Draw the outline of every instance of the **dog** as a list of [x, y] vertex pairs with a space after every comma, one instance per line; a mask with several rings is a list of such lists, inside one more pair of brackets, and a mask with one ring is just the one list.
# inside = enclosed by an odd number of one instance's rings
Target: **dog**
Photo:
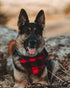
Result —
[[[13, 71], [15, 82], [15, 87], [20, 88], [26, 88], [27, 86], [28, 85], [34, 83], [39, 83], [43, 85], [46, 85], [47, 83], [47, 71], [48, 73], [47, 68], [48, 68], [47, 63], [49, 62], [48, 57], [48, 53], [45, 47], [45, 41], [43, 37], [43, 32], [45, 25], [45, 15], [43, 10], [40, 10], [37, 16], [36, 17], [35, 21], [32, 23], [29, 22], [29, 19], [27, 14], [25, 10], [23, 9], [21, 9], [18, 19], [18, 28], [19, 30], [18, 35], [16, 39], [16, 40], [10, 42], [9, 47], [10, 54], [12, 54], [13, 62], [14, 68], [13, 66]], [[51, 76], [52, 75], [48, 76], [51, 77]], [[38, 87], [41, 88], [43, 87]]]

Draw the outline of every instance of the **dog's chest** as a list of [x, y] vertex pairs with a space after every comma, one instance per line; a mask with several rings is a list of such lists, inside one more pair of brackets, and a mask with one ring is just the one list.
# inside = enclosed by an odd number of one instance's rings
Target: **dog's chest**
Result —
[[20, 62], [23, 67], [30, 72], [35, 75], [39, 75], [39, 74], [43, 73], [43, 72], [45, 68], [45, 58], [47, 57], [45, 51], [43, 51], [43, 52], [35, 57], [25, 57], [21, 58], [19, 57]]

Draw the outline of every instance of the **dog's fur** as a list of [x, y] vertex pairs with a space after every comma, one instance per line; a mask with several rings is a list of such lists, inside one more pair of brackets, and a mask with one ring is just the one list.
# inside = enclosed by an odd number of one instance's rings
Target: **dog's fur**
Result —
[[[34, 22], [35, 23], [29, 23], [29, 21], [26, 11], [23, 9], [21, 9], [18, 20], [18, 24], [19, 32], [15, 42], [14, 41], [14, 45], [18, 48], [18, 50], [22, 55], [32, 57], [36, 56], [39, 52], [40, 53], [45, 46], [45, 42], [42, 34], [43, 32], [43, 31], [45, 24], [45, 18], [44, 11], [42, 10], [39, 12]], [[47, 67], [45, 67], [44, 71], [40, 77], [37, 76], [33, 74], [30, 74], [20, 63], [19, 58], [18, 60], [19, 56], [17, 55], [13, 55], [14, 70], [15, 85], [17, 88], [25, 88], [30, 81], [33, 83], [36, 83], [47, 84], [46, 78], [47, 74]], [[37, 39], [38, 42], [35, 43], [38, 43], [36, 46], [36, 50], [35, 54], [32, 55], [28, 53], [30, 52], [27, 51], [27, 43], [29, 43], [30, 38], [32, 34], [30, 33], [34, 33], [33, 35], [35, 39]], [[31, 45], [30, 47], [33, 46], [31, 47], [35, 47], [35, 46]]]

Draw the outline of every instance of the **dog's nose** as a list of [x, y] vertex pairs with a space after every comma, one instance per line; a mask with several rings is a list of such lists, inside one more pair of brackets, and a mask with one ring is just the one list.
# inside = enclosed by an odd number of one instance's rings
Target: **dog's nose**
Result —
[[29, 47], [32, 48], [36, 48], [37, 46], [37, 40], [35, 39], [33, 40], [29, 40]]

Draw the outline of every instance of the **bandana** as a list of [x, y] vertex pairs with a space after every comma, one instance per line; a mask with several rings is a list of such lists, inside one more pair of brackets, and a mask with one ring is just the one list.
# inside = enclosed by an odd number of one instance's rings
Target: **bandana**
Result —
[[44, 49], [46, 48], [44, 48], [41, 53], [40, 52], [37, 56], [33, 57], [23, 56], [18, 53], [19, 55], [19, 59], [22, 66], [31, 73], [35, 75], [39, 75], [40, 74], [44, 71], [45, 67], [45, 58], [49, 57], [48, 56], [48, 54], [46, 50]]

